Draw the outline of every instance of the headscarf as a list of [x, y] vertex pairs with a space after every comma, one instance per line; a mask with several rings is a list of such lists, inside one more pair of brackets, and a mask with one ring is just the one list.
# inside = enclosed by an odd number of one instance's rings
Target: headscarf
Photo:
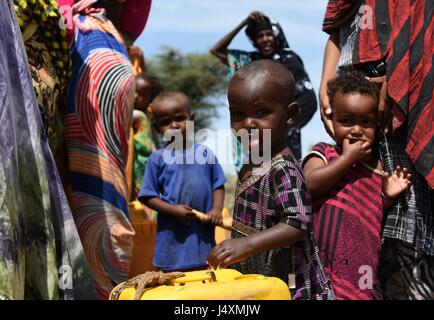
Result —
[[143, 31], [147, 22], [149, 16], [152, 0], [126, 0], [123, 5], [122, 11], [120, 19], [120, 24], [123, 32], [133, 41], [138, 38]]
[[269, 18], [267, 17], [263, 17], [265, 18], [261, 21], [257, 22], [258, 21], [253, 21], [249, 23], [248, 23], [247, 27], [245, 31], [247, 36], [251, 39], [254, 39], [255, 37], [260, 31], [270, 29], [271, 31], [272, 27], [271, 22]]

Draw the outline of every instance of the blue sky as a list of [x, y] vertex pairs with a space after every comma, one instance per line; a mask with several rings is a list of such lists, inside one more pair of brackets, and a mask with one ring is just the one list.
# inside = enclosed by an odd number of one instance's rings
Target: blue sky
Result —
[[[150, 15], [145, 29], [141, 36], [137, 39], [136, 43], [144, 52], [147, 58], [151, 57], [159, 52], [161, 47], [165, 45], [177, 48], [184, 52], [207, 52], [212, 45], [232, 29], [253, 10], [260, 10], [280, 23], [291, 47], [303, 60], [316, 92], [318, 91], [321, 74], [324, 48], [327, 36], [321, 29], [322, 22], [326, 6], [328, 0], [217, 0], [153, 0]], [[313, 144], [320, 141], [331, 141], [324, 129], [318, 111], [311, 122], [302, 130], [303, 156]], [[219, 117], [212, 126], [214, 129], [229, 128], [229, 116], [226, 97], [222, 97], [219, 112]], [[231, 42], [230, 48], [253, 50], [243, 31]], [[214, 150], [219, 156], [220, 149]], [[225, 171], [229, 170], [225, 166]]]

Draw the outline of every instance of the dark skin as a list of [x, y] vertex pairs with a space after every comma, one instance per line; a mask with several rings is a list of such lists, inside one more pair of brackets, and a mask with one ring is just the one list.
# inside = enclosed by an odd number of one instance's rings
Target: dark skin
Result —
[[[190, 111], [188, 99], [184, 95], [180, 94], [161, 100], [154, 101], [152, 105], [154, 120], [154, 126], [161, 135], [168, 131], [179, 131], [184, 140], [183, 145], [185, 149], [189, 145], [186, 136], [187, 121], [194, 121], [194, 114]], [[146, 197], [142, 200], [145, 205], [161, 214], [170, 216], [177, 220], [181, 223], [187, 225], [194, 219], [197, 219], [190, 206], [183, 204], [172, 205], [156, 197]], [[211, 223], [218, 225], [222, 225], [222, 217], [221, 212], [223, 207], [224, 195], [224, 188], [223, 186], [213, 191], [213, 207], [208, 213]]]
[[130, 57], [132, 64], [136, 63], [138, 64], [137, 69], [137, 73], [140, 74], [147, 71], [147, 70], [142, 50], [139, 47], [132, 45], [128, 47], [128, 53]]
[[271, 129], [271, 156], [276, 155], [286, 148], [287, 145], [285, 137], [288, 130], [288, 121], [292, 122], [298, 116], [298, 107], [296, 103], [291, 103], [282, 107], [281, 101], [283, 100], [281, 92], [276, 89], [276, 85], [273, 82], [260, 80], [247, 80], [235, 78], [231, 83], [228, 93], [230, 108], [231, 127], [237, 131], [243, 129], [250, 133], [256, 128], [259, 132], [259, 141], [255, 140], [255, 136], [249, 136], [249, 146], [246, 147], [263, 149], [264, 147], [262, 138], [264, 129]]
[[255, 47], [257, 48], [264, 58], [271, 58], [275, 51], [276, 45], [276, 39], [272, 30], [270, 29], [265, 29], [258, 32], [255, 37]]
[[144, 112], [146, 113], [146, 109], [151, 102], [152, 100], [151, 93], [152, 95], [152, 84], [148, 81], [142, 78], [138, 77], [136, 77], [136, 82], [135, 80], [136, 86], [134, 108]]
[[[373, 156], [372, 151], [372, 146], [374, 142], [377, 128], [378, 104], [378, 100], [374, 97], [367, 95], [362, 95], [358, 93], [344, 94], [337, 92], [333, 100], [333, 106], [332, 121], [335, 143], [342, 148], [342, 155], [326, 165], [320, 156], [313, 155], [308, 158], [303, 167], [307, 181], [308, 189], [314, 197], [316, 197], [326, 192], [331, 188], [354, 166], [363, 162], [378, 170], [382, 170], [381, 164], [377, 157]], [[405, 168], [402, 170], [398, 166], [393, 174], [383, 173], [383, 192], [389, 199], [383, 199], [383, 205], [385, 209], [391, 206], [396, 198], [410, 187], [411, 183], [411, 176]]]
[[[230, 44], [234, 38], [244, 27], [248, 25], [250, 21], [254, 21], [259, 22], [263, 20], [265, 16], [262, 12], [258, 11], [253, 11], [236, 27], [230, 32], [217, 42], [209, 51], [218, 58], [224, 63], [227, 63], [227, 49]], [[274, 35], [271, 29], [266, 29], [268, 30], [263, 30], [258, 33], [255, 38], [255, 46], [261, 53], [265, 57], [270, 57], [275, 53], [276, 40]]]
[[189, 102], [186, 96], [182, 94], [179, 94], [162, 100], [157, 97], [152, 103], [153, 123], [155, 130], [162, 135], [167, 134], [171, 132], [181, 134], [183, 139], [183, 149], [190, 147], [192, 141], [187, 141], [186, 128], [187, 130], [187, 121], [194, 121], [194, 113], [190, 112]]
[[[267, 129], [272, 129], [272, 156], [279, 154], [289, 153], [285, 138], [288, 127], [295, 119], [298, 113], [298, 106], [282, 96], [282, 88], [265, 77], [251, 80], [239, 79], [235, 76], [231, 81], [228, 94], [232, 128], [236, 130], [243, 129], [247, 130], [256, 129], [262, 130]], [[289, 246], [305, 238], [306, 232], [295, 228], [283, 223], [279, 223], [270, 228], [242, 238], [225, 240], [211, 250], [208, 256], [208, 264], [214, 268], [220, 267], [225, 268], [233, 264], [244, 260], [255, 253]], [[243, 170], [242, 180], [249, 178], [252, 167]]]

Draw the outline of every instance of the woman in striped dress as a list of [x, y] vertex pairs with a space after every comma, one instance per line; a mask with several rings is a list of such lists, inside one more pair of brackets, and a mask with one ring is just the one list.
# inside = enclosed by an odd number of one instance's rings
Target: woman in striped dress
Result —
[[[107, 298], [113, 286], [127, 279], [134, 231], [128, 218], [128, 190], [125, 169], [128, 152], [128, 140], [134, 100], [135, 82], [125, 44], [125, 40], [119, 31], [124, 11], [123, 2], [86, 0], [77, 2], [73, 7], [73, 19], [75, 28], [74, 41], [71, 47], [73, 73], [70, 88], [68, 106], [65, 116], [65, 138], [67, 145], [72, 188], [71, 207], [100, 299]], [[146, 12], [142, 12], [141, 21], [147, 17]], [[142, 4], [150, 6], [150, 1], [143, 0]]]

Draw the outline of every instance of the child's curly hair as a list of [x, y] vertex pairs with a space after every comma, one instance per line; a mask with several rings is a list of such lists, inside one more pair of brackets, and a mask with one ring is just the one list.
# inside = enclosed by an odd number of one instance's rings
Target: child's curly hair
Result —
[[351, 67], [344, 67], [339, 69], [336, 78], [330, 80], [327, 84], [327, 92], [331, 105], [337, 92], [341, 92], [343, 94], [358, 93], [362, 95], [368, 95], [373, 97], [378, 100], [379, 98], [380, 87], [375, 83], [373, 83], [366, 78], [364, 74], [360, 71]]

